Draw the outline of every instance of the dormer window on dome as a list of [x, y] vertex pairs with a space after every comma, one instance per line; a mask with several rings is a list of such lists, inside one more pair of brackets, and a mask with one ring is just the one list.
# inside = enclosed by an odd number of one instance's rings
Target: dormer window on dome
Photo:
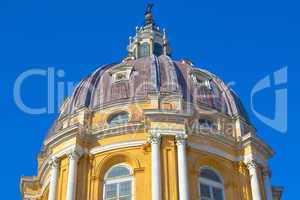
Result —
[[112, 78], [112, 83], [116, 83], [124, 81], [129, 81], [131, 73], [132, 73], [133, 69], [133, 67], [132, 66], [128, 66], [124, 65], [126, 66], [120, 66], [109, 71], [110, 74]]
[[190, 76], [191, 78], [194, 83], [195, 84], [199, 87], [204, 87], [210, 90], [212, 89], [211, 84], [211, 79], [207, 77], [201, 73], [197, 71], [195, 71], [190, 74]]

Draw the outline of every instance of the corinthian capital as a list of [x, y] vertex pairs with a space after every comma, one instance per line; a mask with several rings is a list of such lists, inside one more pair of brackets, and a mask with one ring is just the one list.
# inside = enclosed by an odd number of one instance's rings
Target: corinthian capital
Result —
[[148, 143], [155, 144], [159, 144], [161, 141], [161, 136], [156, 134], [151, 134], [149, 137], [148, 141], [150, 142]]
[[246, 164], [249, 170], [252, 169], [256, 169], [257, 167], [257, 163], [253, 160], [251, 160], [246, 163]]
[[73, 151], [69, 152], [68, 156], [69, 160], [78, 160], [80, 156], [80, 154], [75, 150], [71, 150]]
[[52, 158], [51, 158], [49, 162], [49, 166], [52, 168], [54, 168], [58, 167], [59, 163], [59, 162], [58, 158], [54, 158], [56, 157]]
[[176, 144], [179, 145], [186, 145], [187, 137], [187, 135], [185, 134], [179, 134], [181, 135], [176, 135]]

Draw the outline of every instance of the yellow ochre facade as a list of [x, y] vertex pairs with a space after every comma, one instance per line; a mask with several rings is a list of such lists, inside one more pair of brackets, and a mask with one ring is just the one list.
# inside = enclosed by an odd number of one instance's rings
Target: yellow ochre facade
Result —
[[23, 200], [201, 200], [280, 200], [283, 188], [271, 186], [271, 174], [268, 161], [274, 154], [273, 150], [259, 138], [254, 127], [249, 120], [238, 97], [224, 82], [215, 75], [203, 69], [196, 67], [188, 60], [175, 61], [171, 59], [171, 49], [165, 30], [161, 30], [154, 22], [152, 14], [152, 5], [148, 5], [145, 14], [145, 23], [136, 29], [136, 35], [130, 39], [128, 47], [128, 56], [120, 63], [102, 66], [79, 83], [72, 96], [68, 97], [61, 107], [61, 112], [45, 139], [42, 149], [38, 157], [38, 171], [36, 176], [21, 177], [20, 186]]

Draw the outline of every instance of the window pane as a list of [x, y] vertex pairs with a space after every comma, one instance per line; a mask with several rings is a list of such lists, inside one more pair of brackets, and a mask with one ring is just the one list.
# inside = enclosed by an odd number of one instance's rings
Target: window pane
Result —
[[127, 197], [120, 197], [119, 200], [129, 200], [133, 199], [129, 196]]
[[142, 43], [139, 47], [139, 57], [145, 57], [150, 55], [150, 47], [148, 43], [146, 42]]
[[199, 122], [200, 128], [206, 129], [210, 129], [213, 128], [213, 123], [210, 121], [206, 119], [199, 119]]
[[109, 185], [105, 185], [105, 199], [112, 199], [117, 198], [117, 184], [107, 184]]
[[200, 173], [200, 176], [207, 179], [217, 182], [221, 183], [222, 182], [217, 174], [213, 171], [209, 169], [202, 169]]
[[130, 172], [126, 167], [122, 166], [117, 166], [115, 167], [111, 170], [107, 176], [107, 178], [113, 178], [117, 177], [126, 176], [130, 175]]
[[215, 188], [214, 186], [213, 190], [213, 194], [214, 200], [223, 200], [223, 190], [219, 188]]
[[111, 117], [112, 118], [108, 121], [109, 125], [113, 126], [112, 125], [124, 124], [128, 122], [129, 118], [128, 113], [124, 112], [125, 113], [119, 113]]
[[162, 46], [158, 43], [154, 43], [154, 53], [156, 56], [160, 56], [163, 52], [163, 50]]
[[200, 184], [200, 190], [201, 198], [206, 197], [210, 198], [211, 197], [210, 192], [209, 186], [204, 184]]
[[127, 181], [125, 182], [121, 182], [119, 188], [120, 186], [120, 192], [119, 196], [126, 196], [131, 195], [131, 181]]

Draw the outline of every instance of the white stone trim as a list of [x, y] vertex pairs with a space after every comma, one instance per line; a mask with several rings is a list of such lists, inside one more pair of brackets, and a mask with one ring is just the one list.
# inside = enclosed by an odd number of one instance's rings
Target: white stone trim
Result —
[[189, 189], [188, 185], [189, 185], [188, 177], [187, 160], [186, 149], [187, 139], [187, 135], [178, 135], [177, 137], [176, 135], [177, 154], [178, 176], [179, 186], [179, 199], [182, 200], [188, 200], [189, 198]]
[[151, 186], [152, 200], [161, 200], [162, 198], [161, 178], [161, 161], [160, 148], [161, 136], [159, 135], [151, 135], [149, 139], [149, 141], [151, 145]]
[[233, 161], [240, 161], [241, 159], [240, 157], [236, 157], [229, 154], [217, 148], [213, 147], [203, 144], [189, 143], [189, 146], [195, 149], [207, 152], [227, 159]]
[[181, 130], [167, 129], [150, 129], [150, 134], [153, 135], [174, 135], [172, 136], [180, 135], [184, 134], [185, 136], [185, 130]]
[[207, 152], [224, 158], [229, 160], [237, 162], [239, 161], [243, 161], [245, 164], [252, 160], [254, 160], [258, 163], [264, 166], [268, 165], [267, 164], [266, 161], [264, 161], [257, 156], [253, 154], [249, 154], [241, 156], [234, 156], [228, 153], [227, 153], [220, 149], [204, 144], [189, 143], [189, 146], [193, 148], [198, 150]]
[[[113, 183], [117, 183], [121, 181], [125, 181], [130, 180], [131, 182], [131, 188], [132, 186], [131, 192], [131, 196], [132, 200], [134, 200], [135, 188], [134, 173], [132, 167], [125, 163], [119, 163], [121, 164], [114, 165], [109, 169], [105, 172], [104, 180], [103, 185], [103, 200], [105, 200], [106, 186], [106, 184]], [[119, 178], [112, 180], [107, 180], [107, 175], [110, 171], [113, 168], [117, 166], [124, 166], [130, 170], [130, 175], [127, 177]]]
[[79, 153], [81, 155], [88, 152], [87, 151], [87, 150], [78, 145], [74, 144], [71, 144], [58, 152], [50, 156], [45, 160], [44, 161], [41, 168], [41, 179], [39, 180], [43, 180], [45, 175], [46, 175], [46, 170], [48, 166], [49, 168], [49, 162], [54, 158], [58, 159], [64, 156], [69, 154], [70, 152], [75, 151]]
[[123, 142], [112, 144], [102, 146], [98, 146], [91, 149], [89, 151], [90, 154], [93, 155], [107, 151], [123, 148], [129, 147], [133, 147], [140, 146], [146, 144], [146, 142], [145, 140], [142, 140], [138, 141], [131, 141]]
[[50, 182], [50, 178], [49, 178], [42, 184], [42, 188], [40, 192], [36, 195], [32, 195], [24, 194], [24, 198], [30, 198], [28, 199], [36, 198], [40, 198], [43, 194], [46, 188], [49, 184]]

